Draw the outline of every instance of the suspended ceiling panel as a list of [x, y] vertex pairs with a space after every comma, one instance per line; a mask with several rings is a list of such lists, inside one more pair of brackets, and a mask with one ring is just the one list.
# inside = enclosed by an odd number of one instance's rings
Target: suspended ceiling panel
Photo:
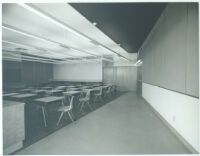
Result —
[[[32, 4], [37, 7], [41, 9], [50, 15], [56, 18], [60, 21], [64, 22], [64, 23], [85, 35], [95, 40], [118, 53], [124, 56], [127, 52], [116, 43], [110, 38], [104, 34], [101, 30], [94, 26], [89, 20], [67, 3], [65, 4], [57, 3], [59, 4], [53, 4], [53, 5], [49, 3], [50, 4]], [[62, 14], [65, 12], [69, 12], [71, 13]], [[95, 46], [95, 48], [94, 51], [96, 48]]]
[[[4, 50], [8, 50], [12, 51], [18, 48], [22, 48], [26, 47], [26, 50], [22, 53], [26, 52], [28, 54], [39, 56], [43, 56], [56, 59], [65, 59], [84, 58], [104, 56], [115, 56], [116, 54], [109, 50], [100, 46], [95, 42], [91, 42], [91, 40], [84, 39], [70, 31], [67, 30], [59, 26], [39, 15], [17, 4], [3, 4], [2, 11], [3, 11], [2, 26], [3, 24], [2, 32], [3, 46]], [[50, 17], [56, 18], [59, 22], [63, 23], [78, 32], [85, 33], [90, 37], [87, 32], [93, 29], [93, 35], [96, 34], [94, 41], [98, 37], [103, 39], [104, 37], [107, 38], [103, 33], [99, 34], [100, 31], [92, 24], [68, 4], [29, 4], [30, 6], [35, 8]], [[115, 45], [115, 42], [110, 44]]]

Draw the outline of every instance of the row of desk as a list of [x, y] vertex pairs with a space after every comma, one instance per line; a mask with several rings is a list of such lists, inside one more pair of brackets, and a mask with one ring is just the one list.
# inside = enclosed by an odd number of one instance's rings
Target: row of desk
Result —
[[[54, 86], [56, 87], [47, 86], [39, 88], [30, 88], [22, 89], [16, 92], [11, 93], [7, 93], [3, 94], [3, 99], [7, 99], [8, 100], [25, 102], [25, 103], [29, 100], [33, 100], [37, 103], [41, 105], [44, 120], [44, 124], [46, 128], [47, 124], [45, 116], [45, 109], [46, 105], [47, 105], [54, 102], [61, 101], [66, 95], [69, 96], [74, 96], [79, 95], [85, 92], [89, 92], [98, 91], [102, 88], [103, 89], [105, 89], [112, 86], [110, 85], [105, 85], [101, 86], [95, 85], [96, 86], [79, 85], [75, 86], [69, 85], [71, 86], [66, 86], [62, 85], [64, 86]], [[42, 92], [43, 94], [43, 95], [41, 94]]]
[[[29, 105], [28, 102], [32, 101], [31, 105], [32, 104], [41, 106], [41, 111], [42, 111], [44, 127], [48, 127], [47, 120], [47, 112], [46, 107], [50, 104], [57, 104], [62, 105], [62, 101], [66, 95], [67, 96], [69, 97], [73, 96], [77, 97], [77, 101], [80, 96], [81, 95], [87, 92], [97, 92], [101, 89], [106, 89], [113, 86], [111, 85], [59, 85], [57, 86], [46, 86], [35, 88], [31, 87], [18, 90], [16, 90], [13, 92], [3, 92], [3, 107], [10, 108], [13, 106], [11, 105], [15, 106], [20, 105], [20, 108], [22, 108], [22, 104]], [[9, 112], [5, 111], [6, 113], [7, 114], [4, 113], [5, 116], [12, 116], [13, 114], [13, 119], [15, 122], [19, 122], [18, 125], [23, 125], [24, 119], [15, 121], [17, 120], [16, 114], [22, 118], [22, 115], [19, 115], [19, 112], [17, 112], [13, 113], [13, 111]], [[13, 124], [9, 124], [6, 122], [9, 122], [7, 118], [8, 117], [3, 117], [8, 121], [4, 122], [4, 126], [7, 129], [16, 129], [13, 127], [15, 127], [17, 123]], [[5, 135], [3, 136], [10, 136], [17, 135], [8, 130], [4, 130]], [[4, 142], [9, 148], [7, 149], [10, 149], [10, 147], [13, 147], [12, 143], [9, 141], [4, 140]], [[22, 133], [25, 126], [21, 126], [21, 128], [19, 128], [20, 133]], [[10, 121], [12, 117], [9, 117]], [[16, 150], [14, 149], [16, 148], [12, 148], [12, 150]], [[13, 133], [12, 135], [8, 133]], [[20, 134], [22, 135], [20, 136], [26, 136], [24, 135]], [[20, 142], [19, 140], [20, 144], [21, 146], [21, 140]], [[9, 142], [9, 144], [5, 143]], [[14, 145], [14, 147], [16, 147], [16, 145]], [[23, 137], [20, 138], [23, 139]], [[27, 109], [22, 109], [25, 110]], [[23, 115], [22, 111], [21, 112]], [[16, 140], [15, 143], [16, 144]]]

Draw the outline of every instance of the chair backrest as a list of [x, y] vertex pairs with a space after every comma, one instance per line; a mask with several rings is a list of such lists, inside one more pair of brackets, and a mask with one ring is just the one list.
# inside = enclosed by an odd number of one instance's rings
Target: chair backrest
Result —
[[70, 102], [70, 106], [69, 104], [70, 107], [70, 110], [73, 109], [73, 104], [74, 96], [71, 96]]
[[45, 96], [52, 96], [53, 92], [52, 94], [52, 91], [46, 91], [45, 94]]
[[109, 86], [107, 90], [107, 93], [110, 93], [111, 90], [111, 86]]
[[71, 91], [80, 90], [77, 88], [69, 88], [66, 90]]
[[101, 86], [99, 91], [100, 95], [102, 95], [103, 88]]
[[85, 97], [86, 99], [90, 99], [90, 91], [87, 91]]
[[115, 90], [115, 85], [112, 85], [111, 88], [111, 92], [114, 92]]

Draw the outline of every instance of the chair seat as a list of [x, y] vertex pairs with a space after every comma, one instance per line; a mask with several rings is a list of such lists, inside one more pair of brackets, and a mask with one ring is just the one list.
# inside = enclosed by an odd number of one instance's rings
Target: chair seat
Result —
[[80, 98], [79, 100], [80, 102], [85, 101], [89, 101], [89, 98]]
[[62, 106], [58, 108], [58, 111], [69, 111], [70, 110], [70, 106]]
[[97, 93], [93, 95], [97, 96], [101, 96], [101, 94], [99, 93]]

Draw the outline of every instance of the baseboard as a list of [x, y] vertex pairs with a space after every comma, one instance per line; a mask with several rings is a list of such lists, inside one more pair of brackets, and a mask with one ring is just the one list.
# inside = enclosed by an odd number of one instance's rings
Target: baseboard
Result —
[[165, 120], [163, 116], [162, 118], [162, 114], [161, 116], [160, 113], [152, 107], [150, 103], [142, 96], [141, 97], [145, 102], [146, 100], [146, 102], [151, 109], [157, 116], [163, 123], [164, 121], [164, 123], [168, 129], [170, 129], [175, 136], [179, 139], [190, 152], [194, 154], [199, 154], [199, 152], [190, 145], [181, 135], [177, 132], [175, 128], [174, 128], [168, 123], [166, 119]]

